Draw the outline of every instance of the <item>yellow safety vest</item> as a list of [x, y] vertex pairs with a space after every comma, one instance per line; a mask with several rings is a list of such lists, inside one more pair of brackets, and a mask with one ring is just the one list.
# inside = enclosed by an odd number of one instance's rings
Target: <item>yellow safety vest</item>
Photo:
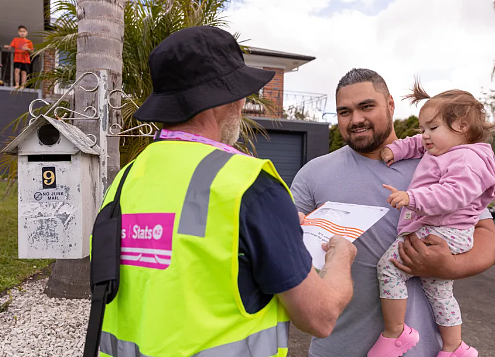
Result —
[[[124, 185], [120, 201], [122, 212], [122, 242], [119, 292], [106, 309], [100, 346], [102, 356], [129, 357], [261, 357], [287, 356], [289, 320], [287, 313], [276, 295], [261, 311], [254, 314], [247, 313], [242, 303], [238, 286], [239, 216], [242, 196], [263, 170], [278, 179], [291, 194], [270, 161], [226, 152], [202, 143], [181, 141], [160, 141], [152, 144], [136, 159]], [[109, 190], [104, 205], [113, 200], [117, 185], [113, 184]], [[123, 169], [114, 181], [120, 182]]]

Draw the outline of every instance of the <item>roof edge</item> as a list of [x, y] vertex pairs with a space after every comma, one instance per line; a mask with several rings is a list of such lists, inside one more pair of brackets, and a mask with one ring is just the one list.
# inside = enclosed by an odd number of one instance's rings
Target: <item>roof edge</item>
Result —
[[312, 61], [316, 59], [316, 57], [285, 52], [270, 50], [261, 48], [245, 46], [248, 51], [247, 54], [249, 54], [268, 57], [272, 57], [289, 59], [307, 61]]

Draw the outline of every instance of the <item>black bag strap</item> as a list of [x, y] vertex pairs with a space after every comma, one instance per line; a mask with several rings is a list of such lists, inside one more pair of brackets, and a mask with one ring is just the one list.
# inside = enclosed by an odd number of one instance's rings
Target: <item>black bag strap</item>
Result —
[[[113, 200], [114, 204], [114, 207], [112, 213], [112, 217], [116, 217], [116, 214], [120, 214], [120, 203], [120, 199], [123, 186], [128, 175], [134, 163], [135, 162], [131, 162], [125, 170], [120, 181], [115, 195]], [[119, 234], [119, 239], [121, 238]], [[118, 207], [118, 212], [117, 210]]]
[[97, 357], [100, 343], [101, 332], [107, 297], [108, 295], [108, 283], [106, 284], [99, 284], [95, 286], [92, 295], [91, 308], [86, 337], [84, 353], [83, 357]]
[[[100, 283], [96, 283], [92, 288], [92, 297], [90, 314], [87, 331], [85, 345], [84, 353], [83, 357], [96, 357], [98, 353], [98, 348], [100, 344], [100, 340], [103, 320], [106, 305], [111, 287], [112, 281], [107, 281]], [[132, 162], [124, 172], [120, 181], [114, 198], [111, 204], [113, 205], [112, 212], [110, 218], [116, 218], [121, 214], [120, 205], [120, 199], [121, 193], [124, 183], [133, 164]], [[115, 236], [109, 236], [108, 239], [121, 239], [120, 232], [116, 232]], [[120, 257], [120, 250], [116, 256], [116, 257]], [[119, 243], [112, 246], [120, 247]]]

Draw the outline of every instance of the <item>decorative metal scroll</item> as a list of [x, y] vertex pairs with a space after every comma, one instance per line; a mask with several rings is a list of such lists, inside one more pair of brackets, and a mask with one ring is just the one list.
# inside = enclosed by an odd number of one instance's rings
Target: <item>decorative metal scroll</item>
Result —
[[[99, 79], [98, 75], [92, 72], [85, 72], [79, 77], [57, 101], [43, 114], [46, 116], [53, 112], [53, 116], [60, 120], [64, 120], [68, 119], [73, 120], [99, 120], [98, 111], [94, 106], [89, 106], [83, 111], [93, 113], [89, 115], [77, 112], [71, 109], [59, 105], [69, 96], [69, 95], [77, 87], [86, 92], [96, 92], [99, 88]], [[34, 112], [34, 105], [37, 103], [42, 103], [47, 106], [51, 104], [42, 99], [34, 99], [29, 106], [29, 112], [32, 118], [29, 123], [30, 124], [41, 115]], [[94, 76], [97, 82], [96, 86], [92, 88], [86, 88], [79, 84], [86, 76]], [[74, 114], [75, 116], [68, 118], [66, 117], [70, 113]], [[60, 115], [61, 111], [65, 111], [65, 114]]]
[[[79, 77], [57, 101], [51, 105], [47, 111], [42, 114], [49, 117], [50, 113], [59, 120], [101, 120], [98, 110], [95, 106], [89, 106], [84, 109], [83, 113], [74, 110], [60, 105], [74, 90], [78, 87], [86, 92], [97, 92], [101, 83], [101, 79], [96, 73], [90, 72], [85, 72]], [[153, 123], [149, 124], [147, 123], [138, 125], [132, 128], [125, 129], [119, 124], [112, 124], [108, 129], [104, 136], [113, 137], [152, 137], [154, 132], [160, 129]], [[129, 104], [133, 104], [135, 108], [140, 108], [133, 99], [121, 89], [116, 89], [109, 92], [105, 97], [105, 105], [114, 110], [120, 110]], [[34, 105], [40, 103], [46, 106], [51, 104], [43, 99], [34, 99], [29, 106], [29, 112], [31, 116], [29, 123], [30, 126], [41, 114], [35, 113]], [[97, 81], [97, 85], [92, 88], [87, 88], [79, 84], [87, 76], [94, 76]], [[111, 100], [112, 96], [118, 92], [126, 101], [124, 104], [118, 106], [112, 104]], [[92, 141], [96, 143], [96, 138], [92, 134]]]
[[[68, 108], [62, 107], [57, 107], [53, 112], [55, 117], [60, 120], [64, 120], [68, 119], [73, 120], [97, 120], [99, 119], [96, 108], [92, 106], [89, 106], [84, 109], [85, 112], [91, 111], [94, 113], [91, 115], [83, 114]], [[77, 115], [77, 116], [72, 117], [68, 117], [66, 116], [70, 113]], [[64, 114], [60, 113], [61, 111], [65, 112]]]
[[122, 97], [127, 99], [137, 108], [135, 109], [139, 109], [139, 107], [130, 96], [125, 93], [122, 89], [116, 89], [109, 92], [108, 97], [108, 103], [111, 108], [116, 110], [120, 110], [124, 108], [128, 103], [124, 103], [124, 104], [120, 106], [116, 106], [112, 105], [111, 100], [112, 95], [115, 93], [120, 93]]
[[[149, 124], [147, 123], [141, 124], [132, 128], [124, 130], [120, 124], [115, 123], [110, 126], [109, 130], [109, 134], [106, 136], [113, 137], [153, 137], [155, 131], [160, 129], [153, 123]], [[137, 129], [138, 133], [132, 133], [136, 131]], [[116, 132], [114, 131], [119, 130]]]
[[91, 139], [91, 144], [90, 146], [92, 147], [96, 145], [97, 143], [97, 137], [95, 135], [91, 134], [86, 134], [86, 136], [90, 141]]
[[[153, 137], [155, 131], [157, 131], [160, 129], [153, 123], [144, 123], [128, 129], [124, 129], [120, 124], [115, 123], [110, 126], [108, 137]], [[138, 109], [139, 107], [134, 100], [121, 89], [116, 89], [108, 93], [108, 104], [112, 109], [116, 110], [120, 110], [130, 103], [131, 103]], [[119, 106], [114, 106], [111, 102], [111, 96], [116, 93], [120, 93], [122, 97], [129, 101]]]

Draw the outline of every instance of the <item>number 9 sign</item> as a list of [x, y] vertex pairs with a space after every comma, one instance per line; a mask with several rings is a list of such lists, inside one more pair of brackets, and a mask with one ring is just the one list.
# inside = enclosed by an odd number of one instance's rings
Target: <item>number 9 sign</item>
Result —
[[56, 187], [56, 180], [55, 167], [43, 167], [42, 170], [42, 177], [43, 189], [57, 188]]

